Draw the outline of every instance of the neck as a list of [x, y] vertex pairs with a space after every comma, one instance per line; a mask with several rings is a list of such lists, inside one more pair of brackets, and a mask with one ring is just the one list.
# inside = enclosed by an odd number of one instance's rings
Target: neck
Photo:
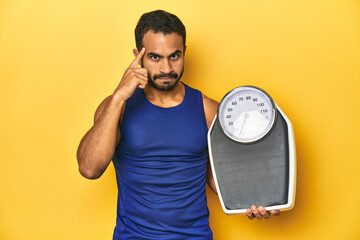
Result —
[[144, 93], [147, 99], [153, 104], [160, 107], [166, 108], [173, 107], [178, 105], [183, 101], [185, 93], [185, 86], [179, 81], [173, 89], [169, 90], [162, 91], [155, 88], [152, 85], [148, 84], [147, 85], [144, 90]]

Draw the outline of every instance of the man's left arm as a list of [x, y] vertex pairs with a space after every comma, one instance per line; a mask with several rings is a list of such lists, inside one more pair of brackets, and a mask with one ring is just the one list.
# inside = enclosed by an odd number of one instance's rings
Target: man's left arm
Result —
[[[219, 103], [216, 101], [207, 97], [203, 94], [203, 102], [205, 115], [208, 129], [209, 129], [217, 112], [217, 110]], [[258, 206], [252, 205], [251, 208], [247, 209], [246, 214], [250, 220], [254, 219], [255, 218], [260, 219], [264, 218], [266, 219], [270, 218], [271, 215], [277, 216], [281, 215], [279, 210], [266, 211], [264, 207], [262, 206], [256, 207]], [[207, 183], [210, 188], [216, 193], [217, 193], [216, 187], [215, 184], [213, 177], [210, 161], [208, 159], [207, 168]]]
[[[207, 97], [203, 94], [203, 102], [205, 115], [207, 126], [208, 130], [209, 129], [211, 125], [216, 114], [219, 103], [216, 101]], [[217, 193], [217, 192], [215, 184], [213, 177], [210, 161], [208, 159], [207, 166], [207, 174], [206, 178], [208, 186], [212, 189], [211, 190]]]

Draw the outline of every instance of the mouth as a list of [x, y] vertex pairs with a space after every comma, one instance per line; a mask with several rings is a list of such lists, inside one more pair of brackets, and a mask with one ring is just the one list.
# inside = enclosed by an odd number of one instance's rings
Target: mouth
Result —
[[156, 78], [162, 81], [168, 81], [175, 80], [175, 78], [165, 77], [158, 77], [160, 78]]
[[176, 80], [178, 77], [179, 76], [175, 73], [171, 73], [167, 74], [162, 73], [160, 74], [155, 74], [153, 77], [154, 82], [155, 80], [160, 79], [160, 81], [164, 82]]

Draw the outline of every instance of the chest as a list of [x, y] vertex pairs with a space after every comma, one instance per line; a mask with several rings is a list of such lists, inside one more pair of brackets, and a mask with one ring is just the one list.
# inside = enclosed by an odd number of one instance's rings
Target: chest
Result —
[[125, 152], [133, 156], [140, 157], [151, 157], [155, 156], [159, 157], [174, 156], [192, 156], [201, 155], [207, 151], [207, 128], [205, 119], [203, 109], [199, 109], [194, 106], [187, 106], [175, 111], [158, 111], [140, 106], [130, 108], [125, 112], [121, 128], [121, 132], [122, 138], [119, 145]]

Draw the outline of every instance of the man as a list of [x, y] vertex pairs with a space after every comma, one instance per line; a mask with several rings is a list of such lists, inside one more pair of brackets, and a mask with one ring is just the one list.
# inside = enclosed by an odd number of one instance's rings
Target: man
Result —
[[[180, 81], [184, 68], [186, 33], [184, 25], [175, 15], [159, 10], [144, 14], [140, 19], [135, 30], [136, 43], [137, 49], [133, 50], [135, 58], [125, 72], [118, 86], [112, 95], [105, 98], [96, 111], [93, 127], [84, 136], [79, 146], [77, 155], [80, 173], [85, 177], [91, 179], [99, 178], [112, 160], [116, 171], [118, 190], [117, 222], [114, 232], [114, 239], [212, 239], [212, 233], [209, 226], [205, 187], [206, 181], [212, 190], [216, 191], [208, 159], [207, 144], [207, 131], [216, 113], [218, 103]], [[262, 207], [251, 206], [247, 214], [249, 218], [269, 218], [270, 214]], [[278, 216], [278, 210], [271, 213]]]

